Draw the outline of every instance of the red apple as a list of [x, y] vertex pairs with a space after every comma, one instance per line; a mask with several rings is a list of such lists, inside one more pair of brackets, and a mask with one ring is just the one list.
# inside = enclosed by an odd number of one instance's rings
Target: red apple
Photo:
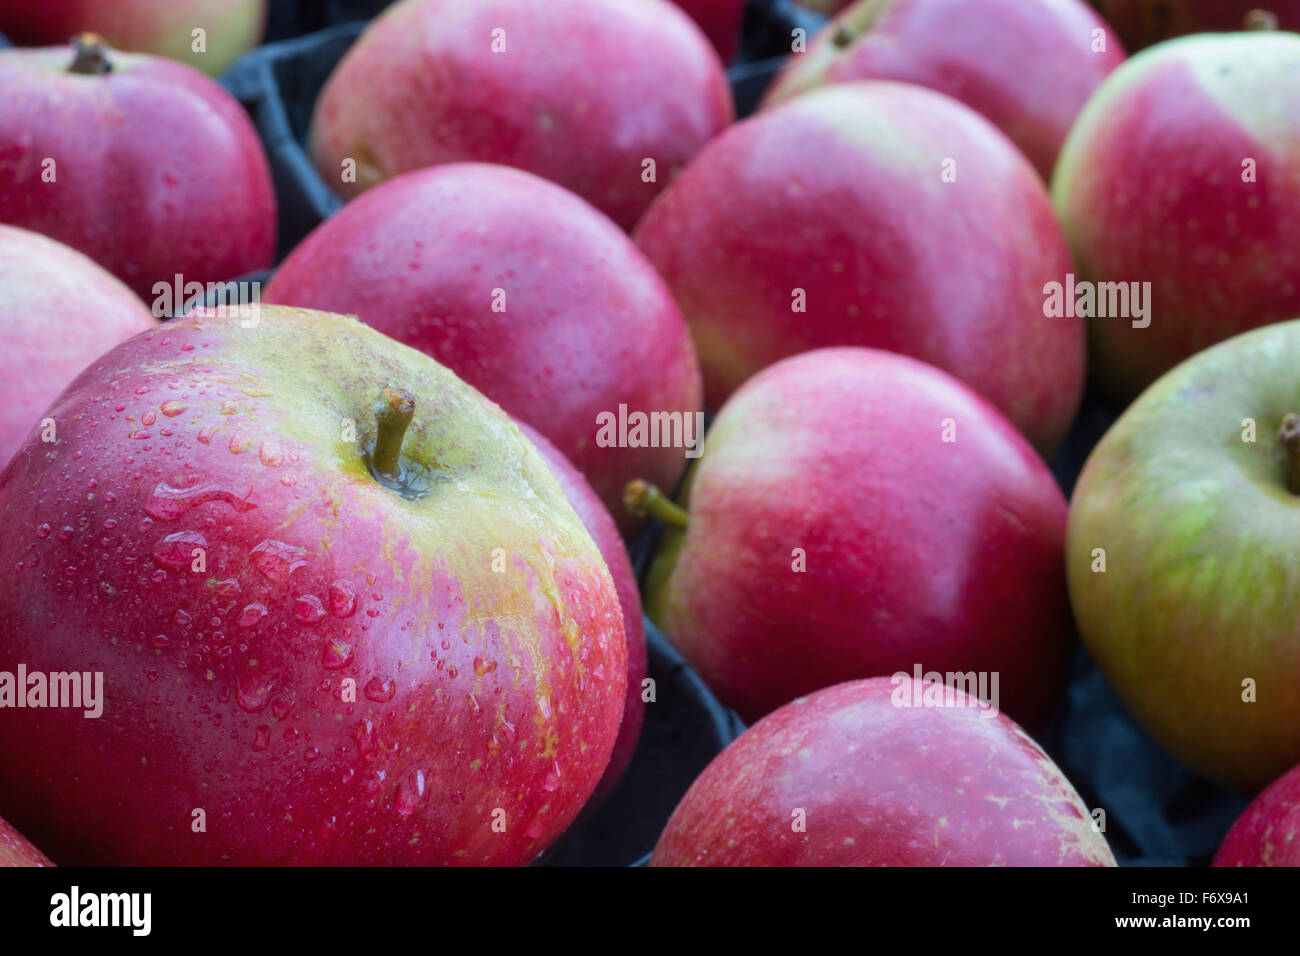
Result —
[[768, 106], [825, 84], [874, 79], [915, 83], [952, 96], [976, 110], [998, 127], [1025, 153], [1045, 180], [1050, 178], [1059, 151], [1078, 112], [1101, 81], [1125, 59], [1124, 50], [1097, 15], [1079, 0], [859, 0], [822, 30], [803, 53], [791, 56], [763, 99]]
[[0, 867], [44, 867], [53, 865], [46, 857], [10, 825], [0, 817]]
[[0, 225], [0, 465], [6, 464], [58, 393], [91, 361], [125, 339], [156, 324], [153, 315], [129, 289], [80, 253], [33, 232]]
[[675, 4], [686, 12], [706, 34], [723, 62], [728, 64], [734, 56], [739, 43], [746, 0], [672, 0]]
[[403, 176], [348, 204], [303, 241], [283, 263], [264, 294], [267, 301], [353, 314], [379, 330], [438, 359], [515, 416], [534, 425], [576, 465], [629, 532], [635, 526], [619, 502], [623, 485], [637, 476], [672, 487], [688, 460], [684, 447], [627, 447], [600, 436], [598, 415], [617, 415], [622, 404], [632, 412], [679, 412], [691, 422], [702, 406], [699, 367], [681, 313], [654, 269], [620, 230], [580, 199], [553, 184], [521, 171], [483, 164], [452, 164]]
[[1128, 48], [1135, 51], [1171, 38], [1188, 34], [1206, 32], [1237, 31], [1245, 28], [1252, 13], [1260, 9], [1272, 14], [1284, 30], [1300, 30], [1300, 0], [1092, 0], [1093, 4], [1115, 28]]
[[1250, 803], [1226, 835], [1213, 860], [1215, 867], [1246, 866], [1300, 866], [1300, 765], [1274, 782]]
[[1114, 866], [1114, 858], [1076, 791], [1053, 761], [1011, 720], [978, 707], [958, 690], [946, 706], [904, 706], [922, 691], [910, 678], [878, 678], [837, 685], [788, 704], [750, 728], [709, 764], [680, 802], [654, 850], [652, 866]]
[[750, 721], [801, 695], [842, 681], [903, 671], [974, 671], [997, 675], [1001, 704], [1017, 720], [1033, 729], [1046, 721], [1059, 701], [1071, 628], [1063, 561], [1066, 503], [1052, 476], [1030, 446], [993, 408], [949, 375], [914, 360], [886, 352], [845, 348], [820, 350], [778, 363], [748, 382], [722, 409], [709, 432], [702, 457], [689, 475], [680, 510], [649, 492], [650, 508], [670, 524], [650, 568], [645, 597], [648, 614], [724, 702]]
[[502, 411], [438, 364], [349, 318], [264, 306], [256, 319], [195, 313], [127, 341], [83, 372], [47, 413], [59, 422], [57, 453], [18, 454], [0, 477], [0, 660], [33, 674], [102, 674], [98, 719], [77, 708], [31, 706], [4, 710], [0, 725], [0, 787], [8, 819], [66, 864], [512, 864], [532, 861], [574, 818], [604, 773], [623, 715], [627, 658], [618, 595], [599, 552], [539, 454]]
[[837, 85], [805, 95], [736, 125], [710, 144], [651, 209], [637, 229], [637, 243], [667, 281], [691, 328], [703, 368], [706, 404], [714, 409], [750, 375], [786, 356], [824, 346], [859, 345], [911, 354], [958, 376], [1002, 410], [1042, 451], [1053, 448], [1065, 433], [1075, 413], [1083, 386], [1084, 340], [1081, 321], [1044, 317], [1044, 285], [1064, 278], [1070, 268], [1068, 252], [1041, 181], [1024, 157], [987, 121], [955, 100], [912, 85], [878, 82]]
[[48, 235], [87, 254], [148, 300], [157, 282], [173, 283], [177, 273], [187, 282], [223, 281], [270, 265], [275, 243], [275, 203], [267, 161], [250, 119], [229, 93], [192, 68], [162, 58], [107, 50], [94, 39], [79, 38], [78, 48], [0, 49], [0, 220]]
[[1159, 45], [1133, 58], [1096, 91], [1069, 137], [1053, 180], [1053, 196], [1082, 280], [1093, 284], [1122, 283], [1148, 301], [1142, 318], [1096, 317], [1089, 322], [1096, 377], [1115, 398], [1126, 401], [1185, 358], [1239, 332], [1300, 315], [1300, 115], [1291, 96], [1300, 67], [1300, 35], [1280, 33], [1199, 35]]
[[734, 117], [734, 106], [721, 63], [706, 39], [683, 12], [665, 0], [478, 0], [405, 0], [375, 19], [331, 75], [317, 103], [311, 130], [311, 154], [323, 178], [342, 196], [349, 197], [403, 172], [447, 162], [480, 161], [517, 166], [578, 192], [626, 230], [686, 162]]
[[594, 540], [612, 576], [619, 598], [627, 647], [627, 691], [620, 730], [609, 763], [591, 802], [599, 802], [613, 790], [630, 764], [637, 746], [644, 713], [642, 686], [648, 666], [641, 605], [636, 578], [626, 547], [613, 518], [584, 477], [545, 437], [524, 422], [517, 421], [520, 430], [536, 447], [558, 481], [568, 501]]
[[259, 44], [265, 26], [267, 0], [57, 0], [0, 0], [0, 31], [16, 44], [41, 46], [61, 44], [79, 32], [92, 31], [104, 37], [113, 46], [127, 51], [157, 54], [182, 61], [213, 76], [219, 75], [240, 55]]

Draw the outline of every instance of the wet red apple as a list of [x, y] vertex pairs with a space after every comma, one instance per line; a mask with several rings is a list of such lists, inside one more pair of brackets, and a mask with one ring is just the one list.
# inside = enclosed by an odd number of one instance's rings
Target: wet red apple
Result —
[[734, 108], [722, 65], [707, 40], [683, 12], [665, 0], [548, 0], [544, 3], [527, 0], [407, 0], [390, 8], [372, 23], [332, 73], [317, 103], [311, 126], [311, 154], [323, 178], [342, 196], [351, 197], [400, 173], [447, 162], [478, 161], [516, 166], [566, 186], [630, 231], [644, 209], [706, 141], [733, 119]]
[[1264, 32], [1192, 36], [1162, 44], [1133, 57], [1095, 92], [1068, 138], [1052, 183], [1052, 194], [1083, 282], [1141, 295], [1147, 304], [1144, 316], [1111, 307], [1089, 322], [1093, 369], [1098, 381], [1117, 399], [1127, 402], [1176, 364], [1213, 344], [1250, 329], [1300, 316], [1300, 112], [1294, 108], [1295, 77], [1300, 74], [1300, 35]]
[[551, 469], [570, 504], [594, 540], [613, 578], [622, 612], [627, 649], [627, 691], [620, 730], [609, 763], [592, 799], [593, 803], [600, 801], [613, 790], [631, 762], [637, 746], [644, 714], [643, 690], [642, 683], [647, 673], [647, 654], [638, 585], [624, 541], [612, 516], [583, 476], [548, 440], [526, 423], [517, 422], [520, 429], [535, 446]]
[[268, 0], [53, 0], [0, 0], [0, 30], [13, 42], [28, 46], [60, 45], [79, 32], [92, 31], [104, 37], [114, 47], [129, 51], [155, 54], [183, 61], [212, 76], [217, 76], [237, 58], [260, 42], [266, 18]]
[[345, 317], [265, 306], [255, 318], [196, 313], [130, 339], [84, 371], [47, 412], [61, 427], [55, 450], [15, 456], [0, 482], [0, 660], [24, 663], [27, 673], [102, 673], [101, 716], [63, 705], [6, 709], [0, 722], [0, 790], [7, 819], [64, 864], [517, 864], [532, 861], [572, 821], [603, 775], [621, 724], [627, 657], [618, 596], [604, 560], [542, 458], [501, 410], [429, 358]]
[[1043, 452], [1055, 447], [1073, 419], [1083, 386], [1084, 336], [1081, 320], [1045, 317], [1044, 285], [1064, 280], [1071, 267], [1066, 245], [1039, 176], [1010, 142], [977, 113], [947, 97], [913, 85], [876, 82], [835, 85], [800, 97], [733, 126], [710, 144], [652, 207], [635, 232], [638, 244], [668, 283], [690, 326], [703, 368], [706, 404], [715, 410], [747, 377], [784, 357], [824, 346], [864, 345], [911, 355], [956, 375], [998, 407]]
[[0, 221], [43, 233], [88, 255], [149, 301], [156, 282], [172, 284], [179, 273], [187, 283], [224, 281], [270, 265], [276, 241], [275, 203], [267, 161], [251, 121], [231, 95], [196, 70], [164, 58], [108, 50], [95, 38], [81, 37], [77, 47], [0, 50]]
[[398, 177], [348, 204], [305, 239], [281, 265], [265, 292], [266, 301], [352, 314], [381, 331], [436, 358], [518, 418], [535, 426], [583, 473], [626, 531], [635, 525], [620, 504], [621, 489], [636, 476], [671, 487], [688, 462], [684, 431], [678, 446], [629, 433], [627, 442], [600, 430], [600, 415], [618, 416], [621, 405], [631, 413], [678, 413], [678, 421], [691, 423], [702, 406], [699, 366], [682, 315], [658, 274], [622, 232], [581, 199], [544, 180], [518, 170], [484, 164], [451, 164]]
[[1032, 739], [1002, 713], [993, 718], [958, 690], [948, 706], [902, 707], [897, 701], [914, 693], [912, 678], [879, 678], [841, 684], [792, 702], [750, 728], [709, 764], [677, 806], [653, 853], [652, 866], [1114, 866], [1114, 859], [1103, 836], [1094, 828], [1089, 811], [1063, 773]]
[[0, 867], [40, 867], [53, 865], [47, 858], [9, 824], [4, 819], [0, 819]]
[[59, 392], [89, 363], [125, 339], [156, 324], [152, 313], [128, 288], [80, 253], [38, 234], [0, 224], [0, 465], [6, 464]]
[[669, 525], [649, 569], [645, 597], [647, 613], [725, 704], [750, 721], [803, 694], [843, 681], [904, 671], [983, 672], [1007, 713], [1033, 730], [1043, 725], [1060, 701], [1071, 626], [1064, 571], [1065, 498], [1036, 452], [997, 411], [949, 375], [906, 357], [870, 349], [822, 349], [780, 362], [745, 384], [719, 412], [677, 506], [641, 485], [629, 490], [630, 503], [654, 512]]
[[1079, 0], [859, 0], [821, 31], [804, 52], [791, 56], [763, 100], [769, 105], [827, 84], [876, 79], [915, 83], [952, 96], [976, 110], [998, 127], [1028, 156], [1044, 180], [1050, 178], [1059, 150], [1078, 112], [1101, 81], [1125, 59], [1124, 49], [1097, 15]]
[[1300, 866], [1300, 766], [1297, 766], [1269, 786], [1248, 805], [1226, 835], [1213, 860], [1215, 867], [1248, 866]]

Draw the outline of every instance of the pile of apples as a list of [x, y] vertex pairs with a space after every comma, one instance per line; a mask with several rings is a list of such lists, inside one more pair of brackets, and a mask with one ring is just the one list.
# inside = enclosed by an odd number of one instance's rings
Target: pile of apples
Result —
[[[753, 117], [737, 119], [725, 68], [739, 41], [743, 0], [405, 0], [384, 10], [337, 65], [315, 103], [307, 149], [316, 172], [346, 203], [276, 264], [276, 184], [252, 120], [213, 76], [261, 39], [265, 1], [0, 2], [0, 31], [20, 45], [0, 57], [0, 864], [530, 864], [610, 792], [632, 759], [646, 707], [662, 706], [648, 677], [641, 606], [725, 705], [753, 724], [689, 788], [654, 849], [654, 865], [1114, 865], [1098, 813], [1033, 739], [1061, 707], [1076, 634], [1143, 729], [1191, 769], [1255, 799], [1223, 843], [1217, 864], [1300, 864], [1300, 50], [1297, 3], [1165, 2], [1056, 0], [876, 0], [810, 4], [835, 15], [816, 36], [791, 35], [791, 52]], [[1069, 433], [1085, 393], [1124, 412], [1089, 457], [1068, 502], [1047, 464]], [[639, 589], [626, 543], [654, 540]], [[272, 279], [232, 305], [244, 276], [275, 266]]]

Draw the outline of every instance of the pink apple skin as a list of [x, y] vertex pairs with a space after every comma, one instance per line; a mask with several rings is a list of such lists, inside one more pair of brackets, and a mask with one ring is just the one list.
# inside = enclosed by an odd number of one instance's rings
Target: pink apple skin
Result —
[[54, 865], [47, 858], [9, 824], [4, 819], [0, 819], [0, 867], [46, 867]]
[[548, 440], [526, 423], [515, 421], [521, 431], [536, 447], [558, 481], [567, 499], [596, 543], [613, 579], [622, 612], [627, 649], [627, 691], [620, 730], [607, 768], [590, 802], [594, 804], [604, 799], [618, 783], [634, 756], [644, 716], [642, 681], [646, 677], [648, 664], [641, 605], [636, 578], [624, 541], [611, 515], [584, 477]]
[[739, 43], [746, 0], [672, 0], [675, 4], [687, 13], [703, 31], [712, 43], [723, 63], [730, 63]]
[[[240, 55], [259, 44], [265, 25], [267, 0], [59, 0], [0, 0], [0, 29], [12, 42], [26, 46], [45, 46], [65, 43], [75, 34], [86, 31], [97, 33], [120, 50], [149, 53], [176, 59], [216, 77]], [[193, 51], [195, 28], [204, 29], [206, 52]]]
[[[627, 655], [617, 593], [600, 554], [542, 459], [503, 412], [433, 361], [345, 317], [264, 306], [256, 329], [199, 312], [129, 340], [83, 372], [48, 412], [60, 423], [59, 455], [19, 453], [0, 476], [0, 567], [0, 660], [40, 671], [103, 671], [103, 714], [98, 720], [65, 708], [6, 709], [0, 719], [0, 785], [7, 819], [63, 864], [516, 864], [530, 861], [570, 824], [605, 770], [621, 722]], [[402, 450], [406, 471], [424, 476], [424, 497], [408, 501], [374, 479], [361, 457], [376, 435], [371, 403], [386, 382], [418, 396]], [[206, 810], [207, 832], [192, 832], [195, 808]]]
[[1006, 134], [1031, 161], [1044, 181], [1050, 178], [1059, 151], [1074, 120], [1094, 89], [1126, 58], [1117, 37], [1105, 35], [1105, 52], [1093, 52], [1094, 30], [1109, 33], [1104, 22], [1080, 0], [859, 0], [816, 35], [805, 54], [792, 55], [764, 98], [764, 105], [782, 102], [802, 92], [828, 84], [860, 80], [890, 80], [915, 83], [956, 98], [983, 115]]
[[57, 394], [89, 363], [125, 339], [158, 323], [150, 311], [128, 288], [80, 253], [38, 234], [0, 224], [0, 465], [7, 463]]
[[[335, 69], [320, 96], [312, 122], [311, 155], [323, 178], [347, 199], [400, 173], [442, 163], [475, 160], [519, 167], [563, 185], [630, 230], [648, 204], [703, 145], [734, 118], [734, 106], [721, 63], [705, 37], [683, 12], [665, 0], [488, 0], [404, 0], [376, 19]], [[505, 30], [506, 53], [493, 53], [494, 30]], [[356, 182], [343, 182], [343, 162], [355, 159]], [[644, 161], [655, 161], [655, 182], [643, 182]]]
[[[958, 690], [954, 707], [896, 707], [894, 695], [912, 695], [912, 681], [881, 677], [836, 685], [790, 703], [746, 731], [707, 767], [678, 805], [654, 851], [652, 866], [1115, 866], [1113, 855], [1072, 785], [1044, 751], [1005, 715], [987, 718]], [[806, 832], [793, 831], [794, 810], [805, 811]]]
[[[1073, 419], [1083, 386], [1084, 340], [1082, 320], [1045, 318], [1043, 287], [1070, 271], [1069, 255], [1041, 181], [1023, 156], [981, 116], [947, 97], [911, 85], [877, 82], [829, 86], [737, 124], [710, 144], [649, 211], [636, 232], [637, 243], [667, 281], [691, 328], [703, 369], [706, 405], [715, 409], [748, 377], [779, 359], [818, 347], [856, 345], [901, 352], [938, 366], [962, 379], [1004, 412], [1043, 452], [1055, 447]], [[958, 156], [957, 182], [942, 182], [943, 163]], [[795, 311], [795, 290], [805, 290], [806, 312]]]
[[1252, 10], [1264, 9], [1276, 15], [1281, 30], [1300, 31], [1300, 0], [1093, 0], [1093, 4], [1118, 32], [1126, 46], [1134, 52], [1156, 43], [1182, 35], [1206, 32], [1241, 31]]
[[[1059, 701], [1071, 629], [1063, 556], [1067, 503], [1048, 470], [1025, 440], [988, 404], [945, 373], [903, 356], [872, 350], [843, 348], [816, 351], [781, 362], [749, 381], [722, 409], [708, 433], [702, 457], [690, 474], [682, 505], [691, 512], [686, 532], [669, 529], [651, 566], [645, 596], [648, 613], [724, 703], [750, 722], [796, 697], [842, 681], [912, 670], [999, 672], [1001, 707], [1031, 730], [1043, 725]], [[956, 442], [942, 440], [947, 419], [954, 421]]]
[[1248, 866], [1253, 867], [1300, 867], [1300, 765], [1269, 785], [1250, 803], [1226, 835], [1211, 864], [1216, 867]]
[[[436, 358], [517, 417], [536, 426], [587, 478], [626, 533], [638, 526], [621, 504], [622, 486], [637, 476], [672, 488], [688, 461], [682, 448], [599, 447], [597, 415], [626, 403], [630, 410], [694, 412], [702, 408], [699, 366], [681, 313], [660, 277], [623, 233], [579, 198], [528, 173], [486, 164], [452, 164], [401, 176], [350, 203], [310, 234], [283, 262], [265, 291], [264, 300], [351, 314], [388, 335]], [[494, 310], [495, 289], [505, 292], [504, 311]]]
[[[109, 51], [113, 71], [99, 76], [67, 72], [76, 54], [68, 47], [0, 51], [0, 220], [47, 235], [81, 251], [114, 274], [148, 302], [155, 282], [172, 283], [177, 272], [188, 282], [224, 281], [271, 265], [276, 228], [275, 203], [267, 161], [250, 119], [228, 93], [197, 71], [168, 59]], [[52, 167], [55, 181], [43, 182], [43, 173]]]
[[[1294, 110], [1294, 77], [1300, 74], [1300, 35], [1243, 33], [1187, 37], [1162, 44], [1134, 57], [1099, 89], [1081, 115], [1066, 144], [1051, 188], [1082, 279], [1094, 282], [1151, 282], [1149, 327], [1134, 328], [1131, 321], [1097, 318], [1089, 323], [1096, 376], [1116, 399], [1128, 400], [1180, 361], [1239, 332], [1300, 316], [1300, 111]], [[1244, 182], [1246, 159], [1255, 160], [1255, 182]]]

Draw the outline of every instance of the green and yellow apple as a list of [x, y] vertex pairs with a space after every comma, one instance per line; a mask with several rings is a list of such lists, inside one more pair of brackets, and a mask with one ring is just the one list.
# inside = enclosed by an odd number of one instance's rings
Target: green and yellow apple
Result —
[[605, 771], [620, 725], [627, 681], [619, 595], [599, 551], [542, 458], [503, 411], [438, 363], [347, 317], [265, 306], [255, 315], [195, 313], [129, 339], [81, 373], [46, 413], [57, 422], [57, 443], [29, 441], [0, 476], [0, 669], [29, 674], [100, 675], [99, 714], [53, 704], [6, 709], [0, 722], [0, 792], [6, 817], [55, 858], [67, 864], [517, 864], [531, 861], [572, 822]]
[[1300, 444], [1295, 437], [1300, 409], [1300, 320], [1252, 331], [1202, 352], [1162, 377], [1137, 400], [1104, 437], [1087, 461], [1074, 492], [1067, 533], [1069, 586], [1076, 622], [1096, 662], [1141, 725], [1171, 753], [1211, 780], [1254, 792], [1300, 761], [1300, 563], [1295, 546], [1300, 530]]

